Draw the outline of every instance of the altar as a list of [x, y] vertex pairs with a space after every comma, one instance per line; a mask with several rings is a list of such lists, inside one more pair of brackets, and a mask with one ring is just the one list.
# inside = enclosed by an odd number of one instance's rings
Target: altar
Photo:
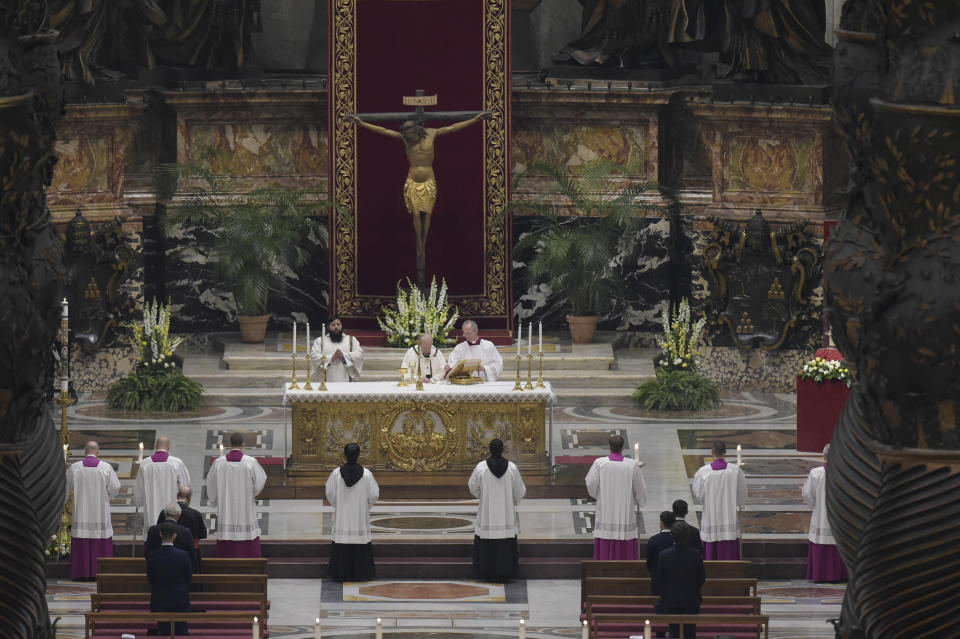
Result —
[[505, 443], [504, 454], [525, 474], [546, 474], [550, 471], [552, 412], [555, 396], [548, 382], [542, 389], [514, 391], [514, 381], [467, 385], [429, 384], [420, 392], [412, 385], [403, 388], [392, 382], [329, 383], [326, 391], [283, 388], [283, 406], [292, 413], [292, 457], [287, 474], [294, 476], [324, 476], [343, 463], [342, 453], [345, 444], [356, 441], [361, 447], [360, 462], [375, 472], [426, 473], [433, 475], [468, 475], [478, 462], [487, 458], [489, 441], [497, 437]]

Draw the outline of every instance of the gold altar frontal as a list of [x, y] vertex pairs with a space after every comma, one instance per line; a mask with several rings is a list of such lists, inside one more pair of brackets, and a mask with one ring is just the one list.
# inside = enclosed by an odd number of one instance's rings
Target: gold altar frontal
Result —
[[292, 459], [287, 472], [293, 476], [324, 476], [343, 463], [343, 447], [354, 441], [361, 446], [360, 462], [376, 473], [425, 473], [429, 475], [451, 475], [466, 479], [477, 463], [487, 457], [489, 441], [500, 438], [505, 444], [504, 454], [526, 474], [546, 474], [550, 471], [548, 413], [555, 398], [549, 386], [532, 391], [514, 392], [512, 383], [489, 383], [472, 386], [428, 385], [424, 391], [398, 387], [390, 382], [328, 384], [328, 392], [284, 389], [284, 405], [292, 407]]

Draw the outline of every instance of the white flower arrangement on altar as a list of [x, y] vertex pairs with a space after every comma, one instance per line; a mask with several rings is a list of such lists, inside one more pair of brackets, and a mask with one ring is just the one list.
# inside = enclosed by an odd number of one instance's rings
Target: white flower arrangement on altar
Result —
[[852, 377], [849, 369], [840, 360], [828, 360], [820, 357], [816, 357], [806, 363], [802, 368], [800, 374], [801, 379], [819, 383], [834, 380], [843, 382], [849, 387], [852, 383]]
[[154, 369], [170, 368], [176, 365], [172, 359], [173, 353], [184, 340], [180, 337], [171, 337], [169, 332], [171, 315], [168, 305], [164, 305], [154, 300], [153, 303], [145, 302], [143, 322], [132, 324], [134, 345], [139, 349], [138, 365]]
[[671, 318], [668, 308], [664, 308], [661, 319], [664, 330], [664, 336], [657, 338], [657, 344], [662, 350], [661, 358], [657, 362], [659, 366], [667, 370], [692, 370], [696, 368], [695, 350], [703, 333], [705, 325], [705, 318], [701, 317], [696, 323], [691, 325], [691, 309], [687, 299], [683, 298]]
[[396, 309], [385, 308], [382, 317], [378, 317], [378, 325], [386, 334], [390, 345], [398, 347], [407, 347], [417, 344], [422, 333], [429, 333], [433, 338], [434, 344], [438, 347], [452, 345], [453, 340], [448, 337], [459, 316], [457, 308], [452, 308], [447, 297], [447, 286], [444, 279], [438, 290], [434, 276], [426, 296], [407, 278], [407, 286], [405, 290], [398, 281]]

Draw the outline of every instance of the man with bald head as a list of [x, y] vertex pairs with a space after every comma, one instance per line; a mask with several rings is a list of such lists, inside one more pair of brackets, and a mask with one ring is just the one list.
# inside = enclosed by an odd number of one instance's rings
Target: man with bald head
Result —
[[402, 368], [407, 368], [409, 379], [415, 379], [419, 362], [420, 378], [425, 383], [437, 383], [442, 382], [446, 360], [440, 349], [434, 348], [432, 335], [425, 333], [421, 335], [419, 344], [411, 347], [407, 350], [402, 363]]
[[503, 360], [497, 348], [492, 342], [480, 338], [478, 325], [476, 321], [469, 319], [462, 322], [461, 329], [464, 340], [455, 346], [450, 356], [447, 371], [455, 367], [460, 361], [469, 360], [479, 360], [480, 364], [472, 374], [481, 377], [486, 381], [494, 383], [503, 371]]
[[[195, 573], [201, 572], [201, 559], [199, 551], [199, 541], [207, 538], [207, 531], [202, 514], [190, 505], [192, 498], [192, 489], [190, 485], [184, 485], [179, 488], [177, 495], [177, 504], [180, 508], [181, 512], [178, 523], [190, 531], [195, 552], [191, 557], [197, 559], [194, 568]], [[158, 518], [157, 524], [161, 524], [167, 517], [165, 510]]]
[[144, 509], [144, 528], [143, 533], [145, 538], [154, 517], [162, 512], [166, 504], [175, 500], [180, 487], [190, 483], [190, 477], [186, 467], [182, 460], [169, 454], [170, 440], [165, 436], [159, 436], [156, 441], [154, 454], [141, 462], [136, 482], [134, 495], [136, 503]]
[[119, 480], [113, 468], [109, 463], [99, 460], [99, 444], [91, 440], [84, 447], [84, 460], [73, 463], [67, 470], [67, 497], [73, 492], [73, 513], [71, 535], [71, 579], [91, 579], [96, 577], [98, 557], [113, 557], [112, 528], [109, 500], [118, 494], [120, 486]]

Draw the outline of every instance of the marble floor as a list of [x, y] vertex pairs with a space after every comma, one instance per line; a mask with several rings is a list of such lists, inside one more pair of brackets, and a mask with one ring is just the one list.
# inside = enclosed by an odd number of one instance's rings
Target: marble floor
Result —
[[[638, 442], [649, 499], [641, 515], [644, 536], [657, 532], [659, 512], [684, 497], [695, 511], [690, 489], [692, 478], [715, 438], [742, 447], [750, 497], [744, 514], [745, 539], [805, 540], [810, 515], [799, 494], [806, 473], [822, 460], [796, 451], [795, 394], [741, 392], [727, 395], [719, 408], [699, 414], [646, 412], [627, 399], [565, 397], [561, 389], [553, 414], [552, 448], [556, 464], [585, 465], [604, 452], [607, 436], [614, 431], [625, 437], [629, 451]], [[529, 580], [498, 587], [467, 581], [442, 582], [386, 580], [357, 586], [316, 580], [270, 580], [270, 629], [273, 637], [312, 638], [314, 618], [321, 616], [325, 635], [372, 636], [373, 619], [383, 617], [386, 634], [513, 636], [520, 618], [527, 619], [529, 636], [577, 636], [578, 582], [563, 580]], [[132, 501], [139, 441], [149, 450], [157, 435], [168, 435], [174, 443], [171, 453], [183, 458], [190, 472], [195, 493], [194, 506], [204, 513], [212, 536], [216, 536], [216, 517], [208, 503], [203, 481], [212, 459], [233, 430], [245, 432], [249, 454], [278, 462], [287, 452], [289, 416], [276, 406], [209, 406], [186, 417], [126, 415], [107, 410], [97, 397], [84, 397], [70, 409], [71, 454], [78, 457], [86, 439], [99, 440], [103, 458], [115, 464], [123, 488], [113, 503], [115, 538], [122, 540], [138, 535], [141, 518]], [[475, 502], [468, 500], [381, 502], [373, 508], [374, 540], [472, 539]], [[772, 615], [771, 638], [833, 637], [826, 619], [838, 617], [844, 586], [764, 581], [761, 586], [764, 613]], [[521, 540], [592, 538], [593, 510], [584, 490], [582, 498], [528, 499], [519, 505]], [[329, 537], [331, 510], [317, 499], [261, 499], [257, 505], [264, 540], [315, 540]], [[60, 637], [79, 637], [91, 585], [52, 579], [48, 590], [52, 616], [62, 616]], [[272, 482], [283, 476], [282, 464], [267, 468]]]

